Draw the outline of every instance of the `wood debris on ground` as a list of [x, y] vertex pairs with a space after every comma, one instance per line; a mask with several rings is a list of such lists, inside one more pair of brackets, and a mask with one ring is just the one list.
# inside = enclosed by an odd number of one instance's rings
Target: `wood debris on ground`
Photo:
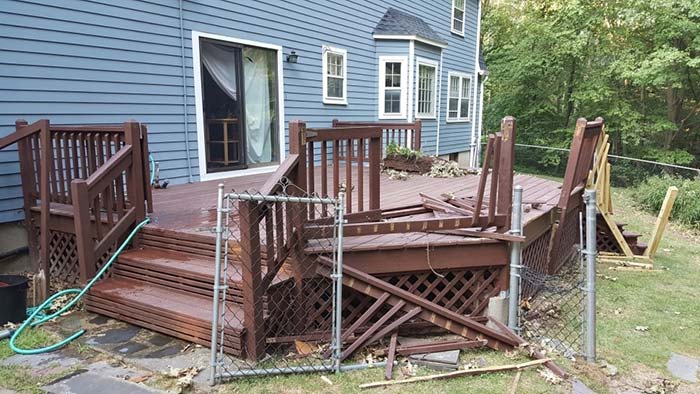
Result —
[[176, 368], [171, 366], [162, 374], [168, 377], [176, 379], [176, 393], [182, 393], [186, 389], [193, 385], [194, 378], [202, 369], [202, 368], [195, 366], [187, 368]]
[[545, 381], [553, 385], [555, 385], [559, 384], [564, 380], [554, 374], [550, 369], [545, 368], [541, 368], [540, 370], [539, 368], [539, 374], [543, 377]]
[[475, 369], [465, 370], [461, 370], [440, 374], [412, 377], [402, 380], [384, 381], [380, 381], [358, 385], [362, 389], [388, 386], [441, 379], [465, 376], [472, 376], [486, 373], [510, 371], [511, 370], [520, 370], [531, 367], [544, 364], [552, 360], [548, 358], [543, 358], [523, 363], [497, 366]]

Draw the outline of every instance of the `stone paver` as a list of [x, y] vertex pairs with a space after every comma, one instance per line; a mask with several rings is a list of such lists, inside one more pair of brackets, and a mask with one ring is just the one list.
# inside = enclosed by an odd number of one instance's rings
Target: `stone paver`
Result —
[[674, 353], [671, 353], [671, 356], [667, 364], [667, 368], [673, 376], [682, 380], [695, 383], [698, 382], [698, 373], [700, 366], [700, 360]]
[[594, 391], [587, 387], [584, 383], [577, 379], [576, 378], [573, 382], [572, 387], [572, 393], [575, 394], [596, 394]]
[[99, 393], [122, 394], [150, 394], [160, 392], [142, 385], [111, 377], [105, 376], [92, 372], [85, 372], [42, 388], [48, 392], [54, 394], [92, 394]]

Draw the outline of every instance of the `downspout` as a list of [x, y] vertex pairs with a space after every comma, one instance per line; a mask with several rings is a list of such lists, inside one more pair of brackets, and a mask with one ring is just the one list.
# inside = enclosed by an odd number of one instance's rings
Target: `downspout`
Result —
[[189, 142], [189, 127], [188, 116], [187, 93], [186, 64], [186, 58], [185, 45], [184, 30], [183, 7], [183, 0], [179, 0], [178, 3], [179, 9], [178, 9], [181, 49], [182, 86], [183, 90], [182, 99], [183, 97], [183, 111], [184, 119], [183, 123], [184, 127], [185, 147], [187, 165], [188, 181], [189, 183], [193, 183], [193, 177], [191, 165], [191, 156]]
[[412, 123], [413, 119], [413, 105], [414, 84], [415, 80], [414, 75], [414, 68], [415, 48], [415, 44], [414, 40], [409, 40], [409, 53], [408, 74], [408, 85], [407, 89], [408, 93], [407, 102], [408, 107], [407, 110], [407, 121]]
[[481, 94], [480, 98], [479, 124], [477, 137], [477, 141], [475, 149], [476, 154], [474, 160], [475, 165], [473, 166], [476, 168], [480, 168], [481, 146], [482, 137], [483, 129], [483, 110], [484, 94], [484, 90], [485, 82], [488, 80], [489, 76], [488, 72], [484, 72], [480, 85]]
[[436, 130], [436, 147], [435, 156], [439, 155], [440, 130], [441, 121], [440, 112], [441, 114], [442, 93], [441, 89], [442, 81], [443, 57], [443, 50], [441, 47], [440, 54], [440, 59], [438, 75], [438, 91], [436, 97], [437, 101], [436, 120], [437, 127]]
[[477, 160], [476, 159], [476, 145], [475, 141], [477, 137], [475, 134], [476, 128], [477, 105], [476, 104], [478, 92], [477, 83], [478, 85], [479, 65], [480, 41], [481, 17], [482, 8], [480, 0], [477, 0], [477, 22], [476, 43], [476, 47], [474, 59], [474, 98], [472, 102], [474, 103], [473, 108], [472, 127], [470, 139], [470, 163], [472, 167], [476, 167]]

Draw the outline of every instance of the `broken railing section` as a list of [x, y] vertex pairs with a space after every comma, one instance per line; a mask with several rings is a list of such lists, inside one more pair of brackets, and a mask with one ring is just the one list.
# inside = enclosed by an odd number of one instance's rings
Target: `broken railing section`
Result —
[[582, 207], [581, 194], [586, 185], [591, 170], [594, 164], [594, 158], [599, 139], [604, 127], [604, 119], [599, 117], [594, 121], [589, 122], [583, 118], [578, 119], [575, 128], [559, 201], [557, 207], [559, 218], [553, 227], [554, 234], [549, 247], [549, 263], [548, 272], [553, 275], [567, 260], [572, 250], [570, 246], [577, 237], [578, 231], [578, 217]]

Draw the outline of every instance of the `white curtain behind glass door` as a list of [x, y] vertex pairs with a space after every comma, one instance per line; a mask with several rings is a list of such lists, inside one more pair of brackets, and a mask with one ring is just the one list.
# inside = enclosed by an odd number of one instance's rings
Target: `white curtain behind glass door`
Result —
[[269, 78], [269, 71], [267, 55], [268, 50], [249, 47], [243, 49], [244, 86], [247, 150], [247, 158], [249, 164], [272, 162], [271, 120]]

